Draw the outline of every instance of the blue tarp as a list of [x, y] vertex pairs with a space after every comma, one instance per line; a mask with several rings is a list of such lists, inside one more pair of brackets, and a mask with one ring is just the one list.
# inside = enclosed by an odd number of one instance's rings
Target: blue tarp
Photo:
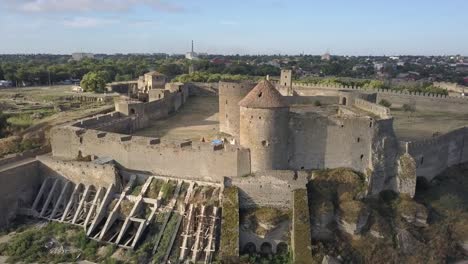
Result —
[[216, 139], [214, 141], [213, 139], [211, 143], [213, 144], [211, 145], [222, 145], [223, 144], [222, 140]]

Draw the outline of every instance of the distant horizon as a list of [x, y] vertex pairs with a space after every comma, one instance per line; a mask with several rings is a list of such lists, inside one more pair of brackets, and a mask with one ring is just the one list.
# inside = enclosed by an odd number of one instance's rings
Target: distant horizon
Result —
[[[157, 52], [128, 52], [107, 53], [97, 52], [97, 53], [85, 51], [76, 51], [78, 52], [64, 53], [46, 53], [42, 52], [38, 53], [0, 53], [0, 56], [5, 55], [24, 55], [28, 56], [43, 55], [66, 56], [71, 56], [75, 53], [89, 53], [95, 55], [105, 55], [109, 56], [116, 55], [152, 55], [165, 54], [171, 56], [184, 56], [187, 52], [181, 53]], [[421, 55], [403, 54], [395, 55], [397, 54], [374, 55], [355, 55], [337, 54], [329, 53], [332, 57], [336, 56], [337, 57], [449, 57], [456, 56], [467, 57], [468, 60], [468, 55], [460, 54], [429, 55]], [[226, 54], [210, 53], [202, 52], [200, 53], [194, 52], [198, 54], [203, 54], [202, 56], [234, 56], [238, 55], [241, 56], [286, 56], [290, 57], [307, 56], [317, 56], [319, 57], [325, 54], [325, 52], [321, 54], [257, 54]]]
[[0, 54], [67, 54], [84, 51], [96, 54], [136, 53], [145, 54], [159, 53], [180, 54], [190, 51], [191, 40], [195, 40], [195, 52], [223, 55], [249, 55], [262, 54], [267, 55], [322, 54], [329, 50], [332, 54], [340, 56], [447, 56], [451, 54], [468, 54], [468, 34], [464, 34], [468, 26], [465, 13], [468, 8], [468, 1], [462, 0], [443, 1], [439, 0], [388, 1], [360, 0], [353, 1], [339, 0], [330, 1], [282, 0], [253, 0], [236, 2], [209, 0], [60, 0], [0, 0], [0, 34], [2, 38]]

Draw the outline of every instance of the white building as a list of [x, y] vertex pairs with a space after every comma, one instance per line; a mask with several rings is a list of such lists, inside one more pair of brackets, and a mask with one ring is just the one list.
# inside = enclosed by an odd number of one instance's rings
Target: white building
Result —
[[90, 59], [94, 58], [94, 54], [90, 53], [72, 53], [72, 59], [76, 61], [79, 61], [86, 58], [92, 58]]

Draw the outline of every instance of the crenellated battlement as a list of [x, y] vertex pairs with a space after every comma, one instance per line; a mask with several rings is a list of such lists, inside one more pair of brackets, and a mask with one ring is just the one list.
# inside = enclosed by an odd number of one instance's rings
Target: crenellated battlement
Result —
[[457, 129], [456, 129], [449, 132], [445, 134], [433, 137], [434, 138], [425, 139], [416, 141], [408, 142], [408, 147], [412, 149], [421, 148], [429, 148], [434, 146], [438, 146], [449, 143], [450, 142], [455, 139], [462, 137], [468, 136], [468, 127], [462, 127]]
[[196, 142], [189, 140], [161, 140], [160, 138], [156, 138], [123, 134], [110, 132], [106, 132], [98, 130], [80, 128], [72, 126], [63, 126], [54, 128], [55, 133], [68, 134], [74, 138], [74, 141], [81, 141], [81, 145], [92, 144], [108, 145], [115, 144], [134, 145], [138, 147], [163, 148], [181, 151], [218, 151], [222, 150], [227, 151], [234, 151], [240, 146], [227, 144], [213, 144], [210, 142]]
[[410, 92], [402, 90], [382, 89], [366, 88], [354, 86], [338, 85], [319, 84], [309, 83], [301, 83], [295, 82], [293, 84], [293, 88], [301, 88], [322, 89], [345, 90], [354, 90], [366, 92], [372, 92], [392, 94], [399, 95], [404, 95], [422, 97], [426, 97], [452, 100], [461, 99], [465, 102], [468, 102], [468, 97], [456, 96], [451, 96], [438, 94], [418, 92]]

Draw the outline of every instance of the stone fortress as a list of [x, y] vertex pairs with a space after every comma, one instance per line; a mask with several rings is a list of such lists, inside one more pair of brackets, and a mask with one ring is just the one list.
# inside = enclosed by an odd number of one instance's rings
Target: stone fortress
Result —
[[[161, 262], [167, 261], [172, 249], [178, 247], [178, 260], [210, 263], [216, 251], [222, 251], [224, 245], [234, 245], [230, 253], [220, 252], [223, 257], [237, 257], [241, 248], [253, 243], [257, 250], [267, 245], [274, 253], [280, 245], [289, 244], [294, 259], [311, 252], [295, 252], [295, 244], [311, 240], [309, 232], [297, 231], [294, 223], [299, 218], [309, 218], [309, 213], [296, 201], [307, 200], [306, 186], [316, 169], [350, 168], [365, 175], [368, 195], [374, 195], [386, 189], [414, 196], [417, 176], [430, 180], [448, 166], [468, 162], [468, 150], [465, 142], [468, 132], [465, 127], [428, 139], [413, 141], [402, 141], [395, 135], [391, 110], [376, 103], [384, 99], [396, 105], [410, 103], [423, 110], [439, 106], [448, 111], [462, 111], [468, 108], [466, 99], [417, 94], [400, 93], [384, 90], [364, 90], [351, 87], [333, 87], [293, 83], [291, 70], [282, 70], [280, 81], [240, 82], [221, 82], [215, 87], [204, 84], [167, 83], [166, 77], [156, 72], [147, 73], [137, 81], [111, 85], [107, 88], [122, 93], [122, 99], [115, 102], [115, 111], [53, 128], [50, 136], [52, 153], [27, 162], [20, 162], [0, 171], [2, 200], [0, 207], [4, 213], [0, 218], [0, 225], [5, 225], [18, 213], [82, 226], [90, 238], [131, 249], [136, 248], [146, 236], [152, 236], [155, 242], [153, 253], [163, 250]], [[163, 138], [134, 135], [139, 131], [150, 126], [153, 122], [173, 116], [194, 96], [215, 93], [219, 98], [219, 140], [167, 140]], [[292, 210], [291, 242], [282, 234], [290, 232], [288, 226], [282, 233], [262, 237], [246, 232], [240, 232], [240, 221], [228, 222], [226, 215], [230, 213], [225, 192], [235, 190], [234, 210], [258, 207], [286, 208]], [[163, 233], [170, 223], [175, 223], [176, 230], [169, 234]], [[159, 232], [151, 233], [150, 224], [157, 221]]]

